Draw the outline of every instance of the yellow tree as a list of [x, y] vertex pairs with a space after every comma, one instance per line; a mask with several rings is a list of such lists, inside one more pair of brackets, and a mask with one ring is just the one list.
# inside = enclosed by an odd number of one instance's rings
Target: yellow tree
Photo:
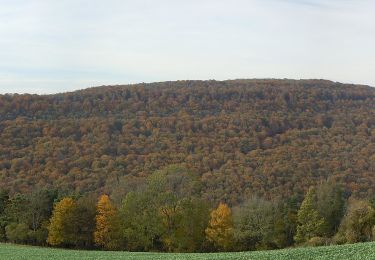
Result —
[[97, 205], [96, 225], [96, 229], [94, 233], [94, 240], [96, 244], [105, 248], [110, 249], [116, 249], [116, 246], [114, 244], [116, 239], [113, 237], [113, 233], [117, 231], [114, 227], [117, 223], [116, 222], [117, 213], [116, 209], [112, 204], [108, 196], [109, 195], [102, 195], [99, 199]]
[[211, 218], [210, 219], [209, 224], [205, 231], [207, 239], [212, 242], [218, 247], [224, 250], [229, 250], [232, 244], [234, 236], [233, 231], [233, 226], [232, 213], [230, 208], [224, 203], [220, 203], [217, 209], [212, 210], [211, 215], [210, 213]]
[[69, 243], [72, 229], [71, 231], [70, 229], [72, 221], [72, 213], [74, 210], [75, 205], [75, 201], [71, 198], [64, 198], [59, 202], [55, 204], [48, 228], [48, 235], [47, 242], [51, 245], [60, 245], [65, 243]]

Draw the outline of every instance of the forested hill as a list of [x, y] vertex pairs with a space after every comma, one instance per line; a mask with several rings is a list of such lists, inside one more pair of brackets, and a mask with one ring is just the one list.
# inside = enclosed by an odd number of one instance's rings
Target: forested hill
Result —
[[70, 93], [51, 95], [0, 95], [0, 187], [23, 193], [37, 187], [54, 187], [67, 192], [78, 192], [97, 191], [109, 193], [114, 197], [137, 183], [142, 183], [146, 177], [156, 170], [172, 164], [183, 164], [186, 168], [200, 176], [203, 184], [203, 197], [212, 201], [225, 201], [233, 205], [254, 194], [271, 198], [305, 192], [308, 187], [328, 178], [344, 183], [347, 190], [357, 196], [366, 196], [374, 194], [375, 179], [375, 89], [367, 86], [347, 85], [321, 80], [235, 80], [231, 81], [183, 81], [121, 86], [103, 86]]

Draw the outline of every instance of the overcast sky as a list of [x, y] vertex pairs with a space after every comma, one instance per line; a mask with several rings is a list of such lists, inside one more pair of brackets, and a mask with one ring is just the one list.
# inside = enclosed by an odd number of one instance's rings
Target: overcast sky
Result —
[[47, 0], [43, 1], [23, 0], [0, 0], [0, 93], [53, 93], [69, 91], [100, 85], [190, 79], [281, 78], [322, 78], [343, 82], [368, 84], [375, 87], [375, 0], [369, 0], [149, 0], [71, 0]]

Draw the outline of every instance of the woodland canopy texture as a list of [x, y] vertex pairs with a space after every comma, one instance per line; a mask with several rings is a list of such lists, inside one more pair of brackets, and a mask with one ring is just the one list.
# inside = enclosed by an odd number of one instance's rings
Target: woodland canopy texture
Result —
[[81, 194], [92, 192], [109, 194], [115, 202], [147, 179], [152, 173], [169, 165], [182, 165], [199, 178], [202, 185], [202, 198], [215, 204], [222, 202], [234, 207], [252, 196], [260, 196], [270, 200], [288, 197], [295, 194], [305, 194], [309, 188], [329, 179], [342, 184], [346, 194], [361, 198], [373, 196], [375, 183], [375, 89], [367, 86], [342, 84], [323, 80], [233, 80], [229, 81], [182, 81], [120, 86], [102, 86], [74, 92], [52, 95], [7, 94], [0, 96], [0, 189], [7, 189], [12, 194], [29, 192], [37, 188], [55, 188], [68, 194], [74, 193]]

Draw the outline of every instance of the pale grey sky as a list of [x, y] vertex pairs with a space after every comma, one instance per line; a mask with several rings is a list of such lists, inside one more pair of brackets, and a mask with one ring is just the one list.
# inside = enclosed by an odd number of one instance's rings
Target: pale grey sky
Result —
[[0, 93], [57, 93], [106, 84], [121, 84], [186, 79], [285, 78], [323, 78], [342, 82], [359, 83], [375, 86], [375, 0], [177, 0], [117, 0], [0, 0]]

